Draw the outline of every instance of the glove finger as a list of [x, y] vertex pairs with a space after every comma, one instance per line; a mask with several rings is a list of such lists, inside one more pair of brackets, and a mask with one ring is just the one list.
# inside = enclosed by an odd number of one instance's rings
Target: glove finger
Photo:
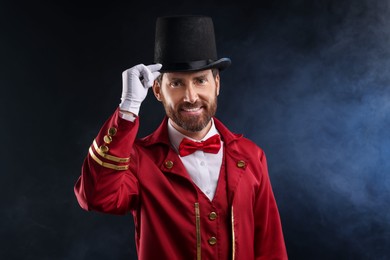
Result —
[[151, 87], [153, 84], [156, 77], [160, 74], [158, 71], [160, 69], [162, 65], [160, 64], [153, 64], [155, 65], [143, 66], [141, 71], [140, 71], [143, 78], [142, 82], [145, 88]]
[[160, 70], [162, 66], [162, 64], [156, 63], [158, 64], [153, 64], [146, 66], [151, 72], [154, 72]]
[[139, 64], [135, 66], [130, 69], [129, 70], [130, 73], [136, 77], [140, 77], [142, 74], [142, 72], [146, 66], [143, 64]]
[[160, 75], [161, 75], [161, 73], [157, 71], [152, 73], [153, 77], [153, 81], [154, 80]]
[[149, 84], [150, 80], [153, 76], [149, 69], [145, 66], [140, 66], [139, 69], [140, 76], [139, 77], [142, 83], [145, 88], [150, 87]]

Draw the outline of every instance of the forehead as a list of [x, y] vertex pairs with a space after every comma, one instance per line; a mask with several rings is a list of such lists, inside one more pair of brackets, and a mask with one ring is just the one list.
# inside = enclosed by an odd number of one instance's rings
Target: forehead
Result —
[[191, 72], [168, 72], [164, 73], [164, 77], [168, 79], [168, 80], [173, 79], [186, 79], [200, 77], [206, 77], [210, 75], [212, 75], [212, 70], [210, 69], [206, 70]]

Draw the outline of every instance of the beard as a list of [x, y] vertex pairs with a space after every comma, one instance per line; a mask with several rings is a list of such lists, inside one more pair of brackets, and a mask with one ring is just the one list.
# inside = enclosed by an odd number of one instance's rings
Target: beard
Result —
[[[217, 107], [217, 99], [216, 97], [209, 103], [202, 101], [198, 101], [195, 103], [184, 102], [177, 105], [176, 108], [170, 106], [163, 102], [164, 108], [167, 115], [170, 119], [180, 127], [187, 131], [192, 132], [198, 132], [205, 128], [208, 124], [213, 116], [215, 115]], [[202, 114], [198, 115], [187, 115], [183, 116], [180, 112], [184, 109], [198, 108], [200, 106], [203, 110]]]

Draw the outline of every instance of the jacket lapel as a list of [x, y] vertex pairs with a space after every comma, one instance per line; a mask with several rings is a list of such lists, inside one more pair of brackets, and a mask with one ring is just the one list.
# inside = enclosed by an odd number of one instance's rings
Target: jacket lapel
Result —
[[[242, 176], [245, 172], [248, 162], [248, 158], [241, 149], [237, 148], [237, 141], [242, 138], [242, 135], [235, 134], [230, 131], [217, 119], [213, 118], [216, 127], [220, 134], [225, 145], [226, 153], [225, 152], [226, 157], [227, 189], [229, 196], [229, 203], [232, 203], [237, 187]], [[165, 115], [165, 118], [157, 129], [151, 135], [139, 140], [143, 146], [154, 146], [160, 144], [165, 145], [167, 149], [164, 149], [165, 153], [161, 155], [160, 167], [161, 171], [174, 174], [190, 180], [190, 178], [182, 162], [177, 154], [172, 147], [169, 138], [167, 126], [168, 119]]]
[[178, 175], [187, 179], [191, 179], [190, 178], [182, 162], [177, 154], [174, 150], [175, 149], [170, 148], [164, 159], [161, 163], [160, 167], [161, 171]]
[[245, 173], [248, 161], [248, 158], [242, 150], [237, 147], [237, 141], [242, 138], [242, 135], [235, 134], [230, 131], [218, 120], [214, 117], [214, 121], [217, 129], [220, 133], [225, 144], [226, 156], [226, 162], [227, 184], [228, 197], [230, 205], [232, 205], [236, 190], [241, 178]]
[[[168, 118], [166, 115], [164, 119], [160, 125], [153, 133], [148, 136], [144, 138], [140, 139], [142, 146], [155, 150], [161, 149], [162, 153], [158, 157], [160, 161], [160, 170], [165, 173], [172, 173], [183, 177], [189, 180], [189, 176], [183, 164], [178, 155], [172, 147], [171, 143], [169, 139], [168, 130], [167, 123], [168, 125]], [[163, 145], [164, 149], [162, 149], [159, 146]]]
[[237, 188], [241, 179], [245, 173], [247, 166], [248, 158], [235, 150], [235, 144], [230, 144], [230, 148], [227, 143], [226, 152], [226, 159], [227, 185], [229, 204], [232, 205]]

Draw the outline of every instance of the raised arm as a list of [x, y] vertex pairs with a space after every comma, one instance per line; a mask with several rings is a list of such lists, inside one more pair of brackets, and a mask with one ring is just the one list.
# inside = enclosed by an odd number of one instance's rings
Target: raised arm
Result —
[[142, 102], [145, 98], [147, 94], [148, 88], [152, 86], [154, 79], [158, 76], [161, 65], [157, 64], [147, 66], [140, 64], [127, 70], [122, 73], [123, 83], [122, 98], [119, 107], [109, 119], [104, 123], [97, 136], [92, 142], [82, 166], [81, 175], [75, 184], [74, 191], [81, 207], [86, 210], [93, 210], [115, 214], [124, 214], [136, 206], [138, 195], [137, 166], [131, 162], [133, 156], [136, 156], [136, 149], [134, 143], [138, 130], [139, 123], [137, 116]]

